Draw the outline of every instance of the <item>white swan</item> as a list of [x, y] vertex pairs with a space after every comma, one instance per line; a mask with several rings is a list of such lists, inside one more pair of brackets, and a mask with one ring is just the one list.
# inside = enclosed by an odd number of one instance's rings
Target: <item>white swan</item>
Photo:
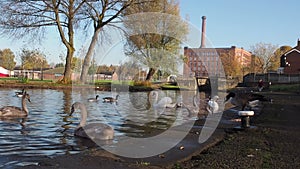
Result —
[[87, 138], [99, 140], [109, 140], [113, 139], [114, 135], [114, 131], [112, 127], [106, 124], [100, 123], [93, 123], [86, 125], [87, 113], [87, 111], [85, 105], [79, 102], [75, 102], [72, 106], [71, 111], [71, 115], [73, 114], [76, 109], [80, 109], [81, 113], [81, 118], [80, 123], [76, 129], [74, 135], [77, 136], [85, 138]]
[[97, 96], [94, 98], [88, 98], [89, 103], [90, 102], [94, 102], [98, 101], [99, 95], [95, 95]]
[[206, 106], [207, 111], [211, 114], [217, 113], [219, 109], [219, 104], [218, 106], [217, 100], [220, 98], [217, 96], [212, 97], [214, 98], [209, 99], [208, 103], [207, 104], [207, 108]]
[[153, 107], [158, 108], [173, 108], [180, 107], [182, 103], [173, 103], [172, 98], [168, 97], [165, 97], [161, 98], [158, 102], [158, 91], [151, 91], [150, 94], [150, 96], [154, 96], [154, 102], [152, 103]]
[[115, 98], [111, 97], [104, 97], [103, 100], [104, 103], [109, 103], [118, 102], [119, 94], [118, 96], [117, 94]]
[[27, 92], [25, 91], [22, 97], [22, 108], [17, 107], [13, 106], [5, 106], [1, 108], [0, 109], [0, 117], [25, 117], [27, 116], [29, 111], [28, 110], [26, 104], [26, 98], [30, 103], [30, 98], [29, 94], [25, 93]]

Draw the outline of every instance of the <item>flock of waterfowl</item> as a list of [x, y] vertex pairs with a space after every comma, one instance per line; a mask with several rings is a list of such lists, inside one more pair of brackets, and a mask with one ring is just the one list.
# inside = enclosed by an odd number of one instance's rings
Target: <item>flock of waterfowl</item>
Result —
[[[79, 109], [81, 114], [80, 122], [78, 126], [75, 130], [74, 135], [81, 137], [93, 139], [105, 140], [109, 140], [114, 138], [114, 129], [110, 126], [106, 124], [100, 123], [96, 123], [86, 124], [87, 116], [87, 111], [85, 105], [79, 102], [75, 102], [71, 108], [71, 114], [75, 112], [75, 110]], [[174, 103], [171, 97], [162, 97], [160, 100], [158, 99], [159, 95], [158, 91], [154, 90], [149, 93], [149, 97], [155, 97], [150, 101], [151, 105], [155, 108], [173, 108], [184, 107], [190, 112], [194, 114], [199, 113], [199, 104], [196, 94], [193, 98], [193, 104], [189, 105], [183, 104], [182, 100], [178, 100]], [[270, 100], [261, 95], [250, 92], [245, 93], [239, 92], [229, 92], [224, 101], [224, 104], [229, 103], [239, 107], [243, 110], [248, 106], [250, 108], [257, 104], [261, 101], [270, 101]], [[22, 107], [9, 106], [5, 106], [0, 109], [0, 117], [24, 117], [28, 116], [28, 110], [26, 104], [26, 100], [30, 102], [30, 97], [28, 93], [23, 89], [22, 91], [16, 92], [16, 96], [21, 97]], [[219, 110], [219, 106], [218, 102], [219, 98], [218, 96], [213, 96], [206, 101], [207, 104], [206, 107], [207, 112], [211, 114], [217, 113]], [[111, 97], [105, 97], [101, 99], [105, 103], [118, 103], [119, 94], [115, 98]], [[90, 102], [95, 102], [99, 101], [99, 95], [96, 95], [96, 97], [87, 99]]]

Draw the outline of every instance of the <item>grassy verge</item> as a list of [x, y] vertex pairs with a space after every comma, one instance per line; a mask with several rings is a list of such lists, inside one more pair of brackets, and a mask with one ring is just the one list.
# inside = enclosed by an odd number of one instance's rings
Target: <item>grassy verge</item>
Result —
[[285, 92], [300, 92], [300, 84], [277, 84], [276, 85], [272, 85], [268, 88], [272, 91]]

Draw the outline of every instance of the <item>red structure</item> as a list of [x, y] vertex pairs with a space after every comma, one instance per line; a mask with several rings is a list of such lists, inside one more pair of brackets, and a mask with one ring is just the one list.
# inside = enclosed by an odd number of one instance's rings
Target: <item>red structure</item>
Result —
[[0, 77], [9, 77], [10, 71], [0, 66]]
[[287, 74], [300, 74], [300, 41], [298, 38], [298, 41], [297, 46], [293, 48], [281, 56], [281, 64], [280, 66], [283, 71], [282, 73]]
[[183, 75], [191, 77], [194, 76], [198, 77], [219, 76], [225, 76], [220, 74], [223, 73], [223, 68], [222, 63], [220, 57], [223, 54], [234, 57], [243, 67], [250, 66], [252, 58], [251, 59], [252, 54], [242, 48], [238, 48], [234, 46], [233, 46], [229, 48], [206, 48], [205, 38], [206, 30], [206, 18], [204, 15], [202, 18], [202, 26], [201, 43], [200, 48], [193, 48], [185, 47], [184, 50], [184, 55], [186, 59], [186, 64], [184, 67]]

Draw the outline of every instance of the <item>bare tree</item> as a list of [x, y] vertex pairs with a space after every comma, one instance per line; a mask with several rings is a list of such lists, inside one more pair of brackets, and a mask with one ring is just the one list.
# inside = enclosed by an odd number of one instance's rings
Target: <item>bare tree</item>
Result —
[[65, 69], [64, 73], [64, 77], [61, 82], [64, 83], [71, 83], [71, 64], [75, 49], [74, 44], [74, 31], [75, 27], [79, 25], [79, 22], [85, 17], [79, 13], [80, 9], [86, 2], [86, 0], [41, 0], [35, 1], [31, 0], [25, 1], [0, 1], [0, 15], [0, 30], [2, 34], [7, 35], [16, 39], [21, 38], [28, 36], [36, 41], [38, 38], [41, 39], [43, 38], [47, 27], [56, 27], [59, 33], [61, 41], [67, 49]]
[[80, 78], [81, 82], [84, 83], [86, 82], [86, 78], [88, 73], [89, 67], [91, 63], [91, 58], [96, 45], [99, 38], [100, 33], [104, 30], [103, 27], [106, 26], [111, 26], [119, 28], [115, 24], [115, 23], [120, 22], [120, 17], [121, 17], [124, 10], [135, 2], [134, 0], [98, 0], [100, 1], [96, 1], [86, 2], [86, 3], [82, 9], [82, 14], [86, 16], [85, 23], [86, 21], [85, 28], [88, 28], [91, 24], [92, 22], [93, 28], [93, 33], [92, 38], [83, 62], [81, 75]]
[[274, 58], [274, 53], [277, 48], [278, 48], [277, 45], [275, 45], [268, 43], [264, 43], [260, 42], [250, 47], [250, 50], [255, 56], [260, 58], [259, 60], [261, 63], [262, 73], [266, 73], [270, 68], [272, 64], [271, 63], [273, 56]]

